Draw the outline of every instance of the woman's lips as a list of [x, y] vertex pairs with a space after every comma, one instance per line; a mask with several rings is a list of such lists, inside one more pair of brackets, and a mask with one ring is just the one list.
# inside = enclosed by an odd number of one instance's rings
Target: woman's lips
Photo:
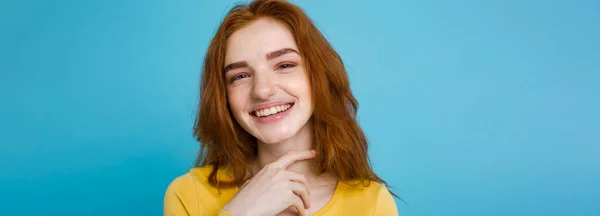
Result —
[[269, 123], [273, 123], [278, 121], [287, 115], [293, 107], [294, 103], [290, 103], [286, 104], [278, 105], [254, 111], [251, 114], [255, 120], [256, 120], [260, 123], [267, 124]]

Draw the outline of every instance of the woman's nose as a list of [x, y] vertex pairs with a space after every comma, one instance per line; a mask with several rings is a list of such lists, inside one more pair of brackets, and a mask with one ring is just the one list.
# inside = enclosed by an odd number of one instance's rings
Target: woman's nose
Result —
[[263, 100], [267, 100], [270, 97], [275, 94], [277, 90], [277, 86], [274, 78], [272, 73], [269, 71], [263, 71], [255, 74], [254, 78], [253, 87], [253, 96], [257, 99]]

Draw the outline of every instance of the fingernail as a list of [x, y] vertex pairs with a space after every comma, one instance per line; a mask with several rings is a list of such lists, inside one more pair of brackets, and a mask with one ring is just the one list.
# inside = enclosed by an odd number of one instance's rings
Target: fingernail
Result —
[[316, 151], [315, 150], [311, 150], [311, 153], [316, 154]]

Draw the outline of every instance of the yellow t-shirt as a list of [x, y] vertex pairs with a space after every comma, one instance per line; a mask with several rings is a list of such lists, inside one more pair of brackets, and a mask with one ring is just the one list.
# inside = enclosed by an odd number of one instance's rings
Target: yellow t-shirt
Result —
[[[218, 190], [208, 183], [208, 176], [212, 168], [211, 166], [205, 166], [191, 169], [188, 173], [177, 178], [171, 183], [166, 191], [164, 199], [164, 215], [188, 216], [204, 216], [231, 215], [221, 210], [234, 196], [237, 192], [239, 188], [221, 189], [219, 194]], [[339, 181], [336, 188], [333, 196], [330, 200], [323, 208], [312, 214], [314, 216], [328, 215], [359, 216], [398, 216], [398, 211], [395, 202], [390, 193], [385, 186], [376, 182], [371, 182], [370, 187], [358, 186], [352, 186]]]

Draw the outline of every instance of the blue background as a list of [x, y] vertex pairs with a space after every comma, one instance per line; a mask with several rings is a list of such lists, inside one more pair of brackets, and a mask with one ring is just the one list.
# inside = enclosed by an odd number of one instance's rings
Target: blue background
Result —
[[[316, 1], [294, 1], [303, 7], [339, 52], [346, 64], [354, 92], [360, 102], [359, 119], [371, 143], [371, 155], [374, 168], [408, 204], [397, 202], [402, 215], [423, 215], [600, 215], [600, 46], [600, 1], [527, 1], [511, 0], [483, 1], [431, 0], [409, 1]], [[193, 162], [198, 146], [191, 134], [198, 97], [198, 85], [202, 58], [214, 31], [234, 1], [145, 1], [16, 0], [0, 2], [0, 177], [0, 215], [162, 215], [162, 194], [171, 180], [187, 171]]]

